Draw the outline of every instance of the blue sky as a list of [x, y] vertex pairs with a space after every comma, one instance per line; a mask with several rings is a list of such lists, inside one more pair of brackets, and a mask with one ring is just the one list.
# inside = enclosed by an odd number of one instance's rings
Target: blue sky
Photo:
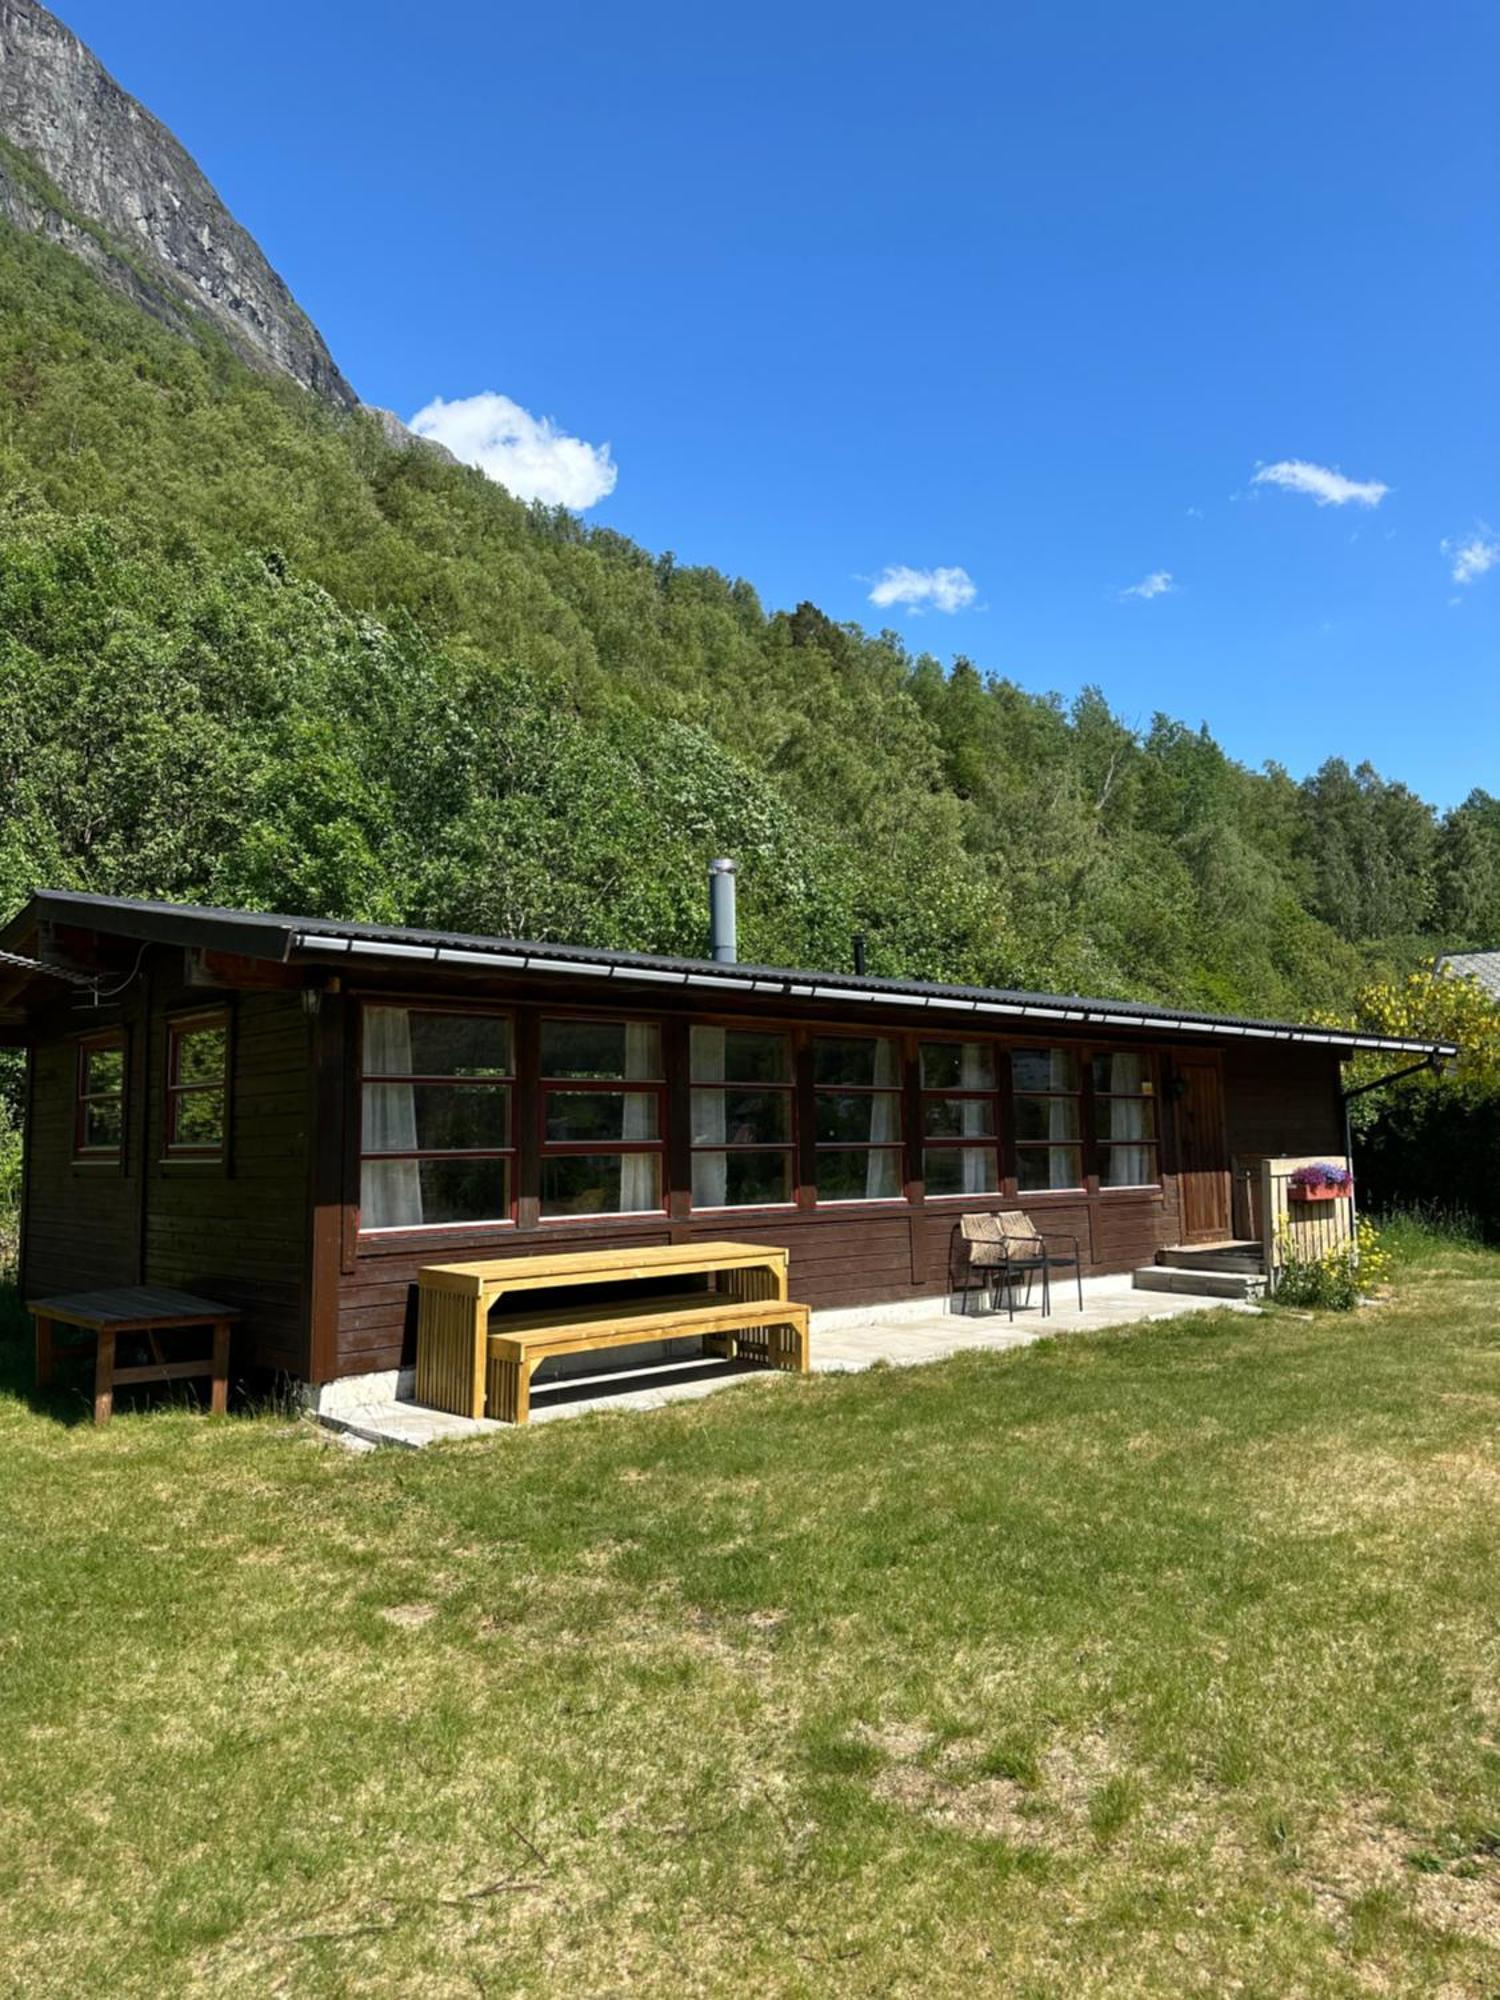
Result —
[[1068, 695], [1090, 681], [1142, 725], [1158, 709], [1210, 726], [1235, 756], [1304, 772], [1331, 754], [1370, 759], [1444, 805], [1500, 782], [1500, 120], [1500, 11], [1487, 0], [1326, 0], [1235, 9], [1158, 0], [948, 6], [567, 4], [513, 8], [467, 0], [202, 6], [202, 0], [65, 0], [62, 17], [181, 138], [296, 292], [363, 396], [403, 414], [493, 391], [575, 444], [491, 404], [443, 414], [543, 485], [591, 499], [587, 518], [750, 579], [770, 606], [812, 598], [833, 616], [896, 626], [911, 643]]

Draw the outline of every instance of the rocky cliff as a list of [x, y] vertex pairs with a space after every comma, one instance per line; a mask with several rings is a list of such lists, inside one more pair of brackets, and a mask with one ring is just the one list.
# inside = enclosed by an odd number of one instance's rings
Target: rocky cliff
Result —
[[34, 0], [0, 0], [0, 194], [0, 216], [62, 243], [160, 319], [186, 333], [206, 318], [249, 363], [283, 372], [330, 403], [352, 409], [359, 399], [340, 373], [319, 334], [248, 233], [233, 219], [191, 157], [165, 127], [117, 85], [76, 36]]

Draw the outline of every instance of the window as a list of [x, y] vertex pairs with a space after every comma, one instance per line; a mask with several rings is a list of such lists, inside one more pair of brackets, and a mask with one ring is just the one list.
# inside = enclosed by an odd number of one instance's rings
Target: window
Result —
[[119, 1161], [123, 1149], [125, 1117], [125, 1039], [122, 1031], [114, 1031], [85, 1039], [78, 1047], [76, 1081], [75, 1155], [96, 1160]]
[[695, 1024], [691, 1030], [691, 1102], [692, 1202], [695, 1209], [790, 1203], [793, 1199], [794, 1086], [791, 1039], [785, 1034]]
[[1012, 1069], [1018, 1188], [1023, 1192], [1083, 1187], [1082, 1133], [1079, 1059], [1074, 1051], [1066, 1048], [1012, 1050]]
[[920, 1047], [922, 1098], [923, 1172], [926, 1196], [992, 1194], [1001, 1190], [998, 1138], [999, 1130], [995, 1049], [987, 1041], [923, 1042]]
[[1095, 1054], [1091, 1060], [1100, 1186], [1105, 1187], [1144, 1186], [1158, 1182], [1157, 1124], [1153, 1074], [1150, 1056], [1136, 1050]]
[[168, 1024], [166, 1151], [172, 1157], [222, 1159], [225, 1145], [229, 1027], [226, 1014], [220, 1013], [176, 1019]]
[[812, 1044], [818, 1200], [823, 1202], [899, 1198], [903, 1193], [901, 1096], [898, 1043], [890, 1037], [817, 1037]]
[[512, 1129], [513, 1040], [509, 1016], [370, 1004], [362, 1009], [361, 1157], [361, 1228], [367, 1230], [510, 1221], [514, 1148]]
[[653, 1212], [663, 1207], [663, 1091], [660, 1030], [656, 1023], [555, 1019], [541, 1023], [542, 1128], [541, 1213], [543, 1217]]

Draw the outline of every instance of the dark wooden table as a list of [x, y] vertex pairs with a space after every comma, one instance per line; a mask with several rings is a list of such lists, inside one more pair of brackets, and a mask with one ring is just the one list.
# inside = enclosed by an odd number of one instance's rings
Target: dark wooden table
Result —
[[[213, 1301], [160, 1286], [136, 1286], [95, 1291], [27, 1301], [36, 1326], [36, 1379], [39, 1389], [52, 1382], [57, 1356], [54, 1329], [61, 1324], [83, 1328], [96, 1335], [94, 1421], [101, 1424], [111, 1418], [115, 1386], [211, 1377], [211, 1410], [221, 1414], [226, 1410], [230, 1326], [240, 1316], [236, 1310]], [[212, 1328], [212, 1356], [172, 1361], [162, 1358], [160, 1335], [197, 1327]], [[115, 1364], [116, 1337], [128, 1334], [146, 1334], [153, 1357], [152, 1364], [119, 1368]]]

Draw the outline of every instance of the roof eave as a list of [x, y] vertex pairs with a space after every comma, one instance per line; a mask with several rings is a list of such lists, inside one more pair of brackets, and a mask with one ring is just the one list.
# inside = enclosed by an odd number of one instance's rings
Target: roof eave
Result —
[[698, 991], [731, 992], [824, 1002], [890, 1005], [909, 1010], [1064, 1025], [1102, 1026], [1162, 1034], [1181, 1033], [1233, 1040], [1263, 1040], [1344, 1049], [1451, 1056], [1457, 1053], [1453, 1045], [1371, 1036], [1320, 1027], [1225, 1021], [1160, 1013], [1123, 1013], [1109, 1003], [1004, 1000], [977, 992], [970, 996], [903, 988], [898, 982], [824, 983], [814, 974], [774, 973], [765, 967], [697, 969], [694, 965], [635, 965], [605, 958], [565, 957], [521, 946], [491, 950], [343, 937], [329, 933], [300, 930], [291, 935], [287, 956], [293, 964], [368, 958], [437, 969], [573, 976], [626, 985], [660, 985]]
[[1033, 1023], [1040, 1027], [1083, 1026], [1220, 1041], [1260, 1041], [1326, 1047], [1343, 1055], [1366, 1051], [1453, 1058], [1458, 1050], [1450, 1043], [1358, 1034], [1347, 1030], [1134, 1008], [1128, 1003], [997, 992], [785, 969], [653, 957], [648, 954], [600, 954], [578, 949], [472, 937], [444, 943], [442, 933], [411, 931], [375, 938], [347, 934], [363, 926], [324, 929], [308, 918], [97, 896], [82, 892], [42, 890], [0, 932], [0, 949], [57, 919], [151, 942], [195, 947], [278, 963], [345, 964], [356, 958], [458, 971], [571, 976], [595, 982], [900, 1008], [933, 1016]]

